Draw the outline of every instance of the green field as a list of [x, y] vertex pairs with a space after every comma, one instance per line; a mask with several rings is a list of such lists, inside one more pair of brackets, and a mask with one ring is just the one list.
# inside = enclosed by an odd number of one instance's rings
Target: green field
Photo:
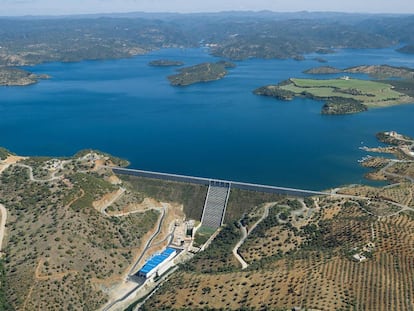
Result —
[[325, 80], [309, 79], [301, 79], [291, 78], [289, 84], [278, 86], [283, 90], [290, 91], [298, 95], [304, 95], [304, 92], [316, 98], [323, 99], [327, 99], [335, 97], [348, 98], [354, 99], [369, 106], [379, 106], [386, 103], [393, 102], [397, 103], [406, 99], [405, 95], [394, 90], [390, 84], [379, 82], [355, 79], [329, 79]]
[[195, 246], [200, 246], [207, 242], [207, 241], [213, 234], [216, 230], [216, 229], [211, 228], [203, 226], [202, 226], [196, 231], [194, 242]]

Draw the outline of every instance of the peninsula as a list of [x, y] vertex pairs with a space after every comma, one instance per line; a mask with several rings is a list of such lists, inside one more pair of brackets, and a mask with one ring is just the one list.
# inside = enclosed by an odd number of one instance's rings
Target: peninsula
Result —
[[37, 75], [28, 71], [23, 70], [14, 68], [0, 67], [0, 86], [24, 86], [33, 84], [37, 83], [39, 79], [47, 79], [51, 77], [47, 75]]
[[233, 68], [236, 66], [232, 62], [221, 61], [214, 63], [208, 62], [180, 69], [180, 73], [175, 75], [167, 76], [172, 86], [185, 86], [197, 83], [213, 81], [221, 79], [228, 73], [226, 69], [229, 68]]
[[[378, 140], [387, 145], [373, 148], [365, 147], [360, 148], [365, 151], [379, 154], [376, 156], [367, 156], [360, 161], [363, 167], [375, 169], [372, 171], [367, 173], [364, 177], [374, 180], [384, 181], [385, 180], [389, 180], [396, 183], [414, 182], [414, 139], [405, 135], [403, 135], [394, 131], [378, 132], [376, 136]], [[396, 158], [384, 157], [380, 155], [386, 153], [391, 154]]]
[[284, 100], [291, 100], [296, 97], [304, 97], [312, 99], [324, 101], [325, 105], [322, 109], [322, 114], [346, 114], [362, 112], [370, 108], [387, 106], [413, 102], [413, 98], [401, 92], [394, 90], [394, 86], [390, 84], [381, 82], [356, 79], [352, 79], [348, 77], [322, 80], [310, 79], [303, 79], [291, 78], [277, 85], [269, 85], [255, 89], [253, 94], [273, 97]]
[[387, 65], [361, 65], [347, 68], [342, 70], [331, 66], [322, 66], [305, 70], [304, 73], [309, 74], [325, 74], [348, 73], [354, 73], [352, 74], [360, 73], [367, 74], [371, 77], [377, 79], [387, 79], [391, 78], [410, 79], [414, 79], [414, 69], [406, 67], [399, 67]]

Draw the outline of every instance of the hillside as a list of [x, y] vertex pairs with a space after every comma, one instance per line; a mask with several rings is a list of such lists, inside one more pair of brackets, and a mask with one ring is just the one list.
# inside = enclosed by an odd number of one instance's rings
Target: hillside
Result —
[[[333, 189], [332, 195], [307, 198], [275, 198], [266, 204], [251, 204], [250, 210], [237, 222], [228, 224], [217, 237], [217, 243], [213, 243], [204, 253], [198, 254], [169, 279], [143, 306], [143, 310], [163, 309], [168, 310], [195, 309], [258, 310], [289, 310], [293, 308], [324, 310], [409, 310], [414, 307], [414, 289], [411, 281], [414, 274], [414, 256], [412, 252], [414, 237], [414, 200], [412, 196], [414, 183], [407, 180], [404, 176], [413, 172], [412, 168], [406, 169], [392, 159], [383, 159], [399, 167], [398, 173], [392, 168], [388, 177], [396, 178], [395, 174], [406, 180], [391, 187], [380, 188], [357, 186]], [[246, 264], [244, 270], [232, 251], [242, 236], [243, 227], [248, 236], [237, 251]], [[414, 142], [395, 143], [396, 148], [404, 148]], [[407, 138], [398, 134], [391, 134], [401, 142]], [[412, 164], [412, 159], [405, 164]], [[392, 150], [398, 155], [397, 149]]]
[[225, 12], [212, 14], [145, 14], [90, 16], [76, 16], [57, 18], [0, 18], [0, 65], [11, 66], [31, 65], [50, 61], [76, 61], [94, 59], [124, 58], [146, 53], [155, 49], [174, 47], [196, 47], [202, 44], [209, 47], [213, 55], [229, 59], [266, 58], [303, 58], [304, 54], [312, 52], [322, 53], [333, 52], [337, 48], [378, 48], [391, 46], [403, 41], [409, 45], [414, 44], [412, 16], [403, 15], [398, 17], [381, 15], [308, 13], [238, 12]]
[[[154, 238], [154, 243], [162, 245], [171, 222], [183, 217], [182, 206], [178, 203], [161, 203], [147, 196], [149, 191], [131, 182], [121, 180], [102, 165], [127, 164], [124, 161], [96, 151], [84, 151], [71, 158], [54, 159], [43, 157], [17, 157], [2, 148], [0, 166], [0, 202], [7, 211], [7, 225], [2, 250], [3, 256], [0, 268], [4, 269], [0, 286], [0, 304], [10, 306], [10, 310], [81, 310], [94, 310], [104, 305], [113, 295], [112, 291], [123, 284], [124, 280], [137, 257], [142, 253], [143, 242], [147, 240], [159, 218], [163, 208], [166, 221], [161, 224], [161, 233]], [[181, 193], [178, 188], [174, 198], [176, 202], [181, 200]], [[3, 212], [0, 218], [5, 217]]]

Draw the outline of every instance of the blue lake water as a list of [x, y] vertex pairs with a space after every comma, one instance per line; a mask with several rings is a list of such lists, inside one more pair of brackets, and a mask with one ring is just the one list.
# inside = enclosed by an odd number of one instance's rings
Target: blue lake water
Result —
[[[280, 82], [290, 77], [306, 77], [302, 70], [322, 65], [308, 55], [306, 61], [252, 59], [240, 62], [223, 80], [179, 88], [170, 86], [165, 76], [175, 73], [176, 68], [160, 68], [147, 66], [149, 61], [162, 58], [181, 60], [188, 65], [216, 60], [203, 49], [166, 49], [129, 59], [70, 63], [49, 63], [27, 68], [37, 73], [47, 73], [54, 78], [26, 87], [0, 87], [0, 145], [22, 155], [68, 156], [84, 148], [99, 149], [129, 160], [134, 168], [267, 184], [314, 189], [322, 189], [344, 184], [366, 182], [362, 177], [365, 171], [356, 161], [367, 154], [357, 148], [363, 145], [376, 146], [375, 132], [392, 129], [414, 137], [414, 104], [373, 110], [360, 114], [344, 116], [320, 116], [322, 103], [306, 99], [298, 99], [288, 102], [253, 95], [252, 90], [263, 85]], [[322, 56], [328, 61], [327, 65], [343, 68], [363, 64], [385, 64], [414, 67], [414, 56], [400, 54], [391, 49], [375, 50], [341, 50], [334, 54]]]

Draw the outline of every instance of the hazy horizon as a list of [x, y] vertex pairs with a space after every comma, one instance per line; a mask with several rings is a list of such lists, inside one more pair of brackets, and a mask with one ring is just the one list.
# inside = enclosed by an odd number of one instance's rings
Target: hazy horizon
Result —
[[229, 11], [261, 11], [266, 10], [276, 12], [298, 12], [302, 11], [317, 12], [369, 13], [374, 14], [410, 14], [414, 13], [414, 1], [400, 0], [393, 1], [377, 0], [366, 0], [365, 2], [358, 0], [349, 0], [343, 3], [336, 3], [331, 0], [316, 0], [311, 2], [307, 0], [278, 1], [260, 0], [255, 1], [245, 0], [231, 0], [224, 2], [220, 0], [210, 0], [208, 3], [197, 0], [190, 2], [186, 0], [121, 0], [117, 1], [105, 0], [63, 0], [59, 1], [53, 0], [0, 0], [1, 7], [0, 16], [48, 15], [67, 15], [144, 12], [153, 13], [205, 13]]

